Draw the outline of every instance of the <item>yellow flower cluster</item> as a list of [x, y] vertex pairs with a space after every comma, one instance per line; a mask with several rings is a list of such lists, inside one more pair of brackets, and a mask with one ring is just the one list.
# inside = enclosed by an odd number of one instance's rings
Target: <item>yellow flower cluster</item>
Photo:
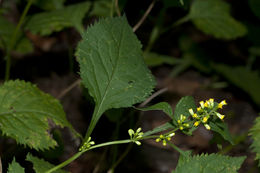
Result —
[[139, 128], [136, 130], [136, 131], [135, 133], [133, 129], [129, 129], [128, 132], [131, 140], [138, 145], [141, 145], [141, 142], [137, 140], [140, 140], [143, 136], [144, 133], [140, 131], [143, 129]]
[[91, 137], [90, 136], [86, 142], [84, 142], [84, 143], [79, 149], [80, 153], [81, 151], [85, 151], [88, 150], [91, 146], [95, 144], [95, 142], [93, 141], [91, 141]]
[[186, 119], [187, 120], [186, 116], [185, 116], [182, 114], [181, 113], [180, 118], [181, 119], [177, 120], [178, 125], [180, 130], [182, 130], [189, 127], [191, 126], [187, 123]]
[[205, 101], [200, 101], [200, 105], [197, 109], [197, 111], [195, 114], [192, 108], [189, 109], [189, 112], [192, 117], [195, 121], [193, 125], [196, 127], [200, 125], [200, 123], [204, 123], [203, 124], [207, 130], [210, 130], [211, 128], [208, 123], [208, 121], [212, 116], [216, 116], [221, 120], [223, 120], [225, 116], [217, 112], [216, 112], [219, 107], [221, 110], [224, 105], [227, 105], [226, 101], [224, 100], [219, 103], [214, 102], [214, 99], [210, 98], [211, 99]]
[[168, 145], [166, 144], [168, 143], [166, 142], [171, 140], [171, 136], [172, 137], [176, 134], [174, 133], [175, 132], [171, 133], [168, 135], [162, 135], [162, 133], [159, 137], [159, 138], [156, 139], [156, 142], [158, 142], [162, 141], [164, 146]]

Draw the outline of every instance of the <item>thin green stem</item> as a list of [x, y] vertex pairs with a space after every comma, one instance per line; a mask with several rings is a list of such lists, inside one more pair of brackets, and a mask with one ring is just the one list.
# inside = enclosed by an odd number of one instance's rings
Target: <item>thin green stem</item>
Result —
[[110, 16], [113, 17], [114, 12], [115, 0], [111, 0], [111, 5]]
[[12, 35], [10, 43], [7, 49], [6, 62], [5, 80], [6, 81], [8, 80], [10, 76], [11, 60], [11, 52], [14, 48], [16, 40], [17, 35], [20, 29], [29, 10], [31, 5], [32, 5], [33, 0], [29, 0], [26, 5], [26, 6], [18, 23], [13, 34]]
[[102, 147], [112, 145], [119, 144], [123, 144], [132, 142], [132, 140], [128, 139], [124, 140], [122, 140], [114, 141], [106, 142], [101, 144], [95, 145], [86, 150], [79, 152], [74, 155], [67, 160], [58, 165], [47, 171], [44, 173], [50, 173], [55, 171], [67, 165], [76, 159], [84, 153], [88, 151], [93, 149]]
[[84, 153], [85, 152], [79, 152], [77, 153], [71, 157], [67, 160], [58, 165], [47, 171], [44, 173], [50, 173], [55, 171], [67, 165], [76, 159]]
[[168, 144], [182, 155], [182, 156], [187, 157], [187, 154], [175, 145], [173, 143], [169, 142], [166, 143]]

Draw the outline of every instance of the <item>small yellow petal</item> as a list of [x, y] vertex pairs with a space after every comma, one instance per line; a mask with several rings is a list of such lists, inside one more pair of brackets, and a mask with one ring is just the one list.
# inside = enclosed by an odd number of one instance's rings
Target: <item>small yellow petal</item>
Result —
[[182, 130], [184, 129], [181, 125], [179, 129]]
[[194, 124], [195, 128], [196, 127], [201, 123], [198, 121], [196, 121]]
[[193, 109], [191, 108], [190, 107], [189, 112], [191, 115], [194, 115]]
[[198, 116], [195, 112], [192, 116], [194, 118], [198, 118]]
[[202, 121], [204, 123], [206, 123], [208, 121], [208, 117], [204, 117]]
[[212, 129], [211, 128], [208, 124], [204, 124], [205, 128], [208, 130]]
[[204, 101], [200, 101], [201, 108], [204, 108]]
[[199, 107], [198, 106], [197, 111], [201, 111], [201, 107]]
[[159, 142], [162, 140], [159, 138], [158, 138], [154, 141]]
[[163, 140], [163, 146], [166, 146], [167, 142], [166, 144], [166, 140]]
[[162, 139], [165, 137], [161, 134], [160, 137]]

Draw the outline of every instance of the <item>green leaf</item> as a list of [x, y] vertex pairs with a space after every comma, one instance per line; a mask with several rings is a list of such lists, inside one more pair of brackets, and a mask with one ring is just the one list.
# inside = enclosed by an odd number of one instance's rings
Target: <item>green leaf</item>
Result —
[[101, 115], [107, 110], [113, 108], [129, 107], [137, 103], [144, 101], [152, 92], [155, 84], [154, 78], [144, 62], [142, 55], [141, 45], [137, 38], [134, 34], [125, 17], [112, 18], [102, 19], [88, 29], [83, 35], [83, 39], [78, 46], [76, 54], [80, 67], [80, 74], [83, 80], [83, 84], [88, 88], [90, 95], [94, 98], [96, 105], [89, 129], [86, 137], [88, 138]]
[[233, 18], [230, 14], [230, 9], [229, 4], [224, 1], [220, 0], [195, 0], [192, 5], [191, 8], [189, 15], [188, 13], [188, 18], [191, 19], [194, 24], [201, 30], [207, 34], [213, 35], [214, 37], [222, 39], [235, 39], [235, 38], [244, 36], [247, 32], [247, 30], [245, 26], [241, 23]]
[[258, 73], [256, 72], [258, 71], [251, 71], [247, 69], [243, 66], [230, 66], [223, 64], [216, 64], [213, 66], [216, 71], [224, 76], [228, 80], [233, 84], [240, 88], [249, 94], [256, 104], [260, 105], [260, 94], [259, 90], [260, 86], [260, 78]]
[[171, 106], [170, 107], [169, 103], [165, 102], [162, 102], [158, 103], [154, 105], [144, 108], [135, 108], [142, 111], [160, 110], [164, 112], [164, 113], [171, 117], [173, 117], [173, 114]]
[[251, 138], [252, 136], [253, 142], [250, 147], [251, 147], [252, 151], [256, 153], [256, 160], [258, 160], [258, 166], [260, 166], [260, 146], [259, 148], [260, 144], [260, 117], [259, 117], [255, 119], [255, 123], [253, 127], [250, 130], [249, 136], [250, 134]]
[[[39, 34], [43, 36], [50, 35], [51, 33], [60, 31], [68, 27], [74, 27], [81, 33], [83, 32], [83, 28], [82, 21], [85, 16], [86, 13], [90, 10], [92, 6], [92, 2], [88, 1], [71, 5], [65, 7], [61, 9], [35, 14], [36, 15], [31, 16], [26, 24], [25, 29], [30, 31], [34, 34]], [[94, 2], [92, 12], [91, 10], [90, 15], [102, 15], [107, 14], [107, 1], [101, 0], [100, 1], [96, 1]], [[100, 10], [104, 10], [103, 12]]]
[[201, 154], [203, 155], [197, 155], [193, 156], [185, 157], [182, 158], [181, 162], [178, 163], [176, 169], [171, 173], [188, 173], [186, 172], [199, 173], [236, 173], [245, 159], [247, 157], [233, 157], [225, 156], [217, 154], [209, 154], [211, 155], [205, 154]]
[[[15, 29], [15, 25], [7, 20], [1, 16], [0, 17], [0, 48], [7, 50], [10, 45], [10, 41]], [[33, 51], [33, 47], [30, 41], [26, 38], [22, 32], [18, 32], [17, 38], [17, 42], [14, 48], [15, 51], [19, 53], [29, 53]]]
[[252, 11], [255, 15], [256, 16], [259, 18], [260, 18], [260, 1], [258, 0], [248, 0], [249, 5]]
[[189, 115], [190, 116], [191, 116], [189, 112], [189, 109], [192, 108], [194, 110], [196, 110], [196, 107], [194, 99], [192, 96], [184, 96], [186, 97], [182, 97], [180, 101], [177, 104], [175, 108], [174, 115], [173, 117], [172, 117], [174, 121], [172, 122], [177, 123], [177, 120], [180, 119], [181, 114], [185, 115], [188, 120]]
[[[32, 162], [33, 164], [33, 169], [34, 169], [36, 173], [43, 173], [49, 170], [54, 167], [56, 166], [54, 165], [53, 165], [42, 159], [40, 159], [31, 155], [32, 154], [27, 154], [26, 159], [28, 161]], [[52, 172], [55, 173], [67, 173], [69, 172], [60, 169], [59, 170]]]
[[[33, 4], [38, 7], [44, 10], [54, 10], [61, 9], [65, 6], [63, 5], [66, 0], [33, 0]], [[30, 0], [26, 0], [28, 1]]]
[[15, 157], [10, 165], [9, 163], [8, 172], [9, 173], [24, 173], [25, 172], [23, 167], [19, 166], [21, 165], [15, 161]]
[[26, 24], [25, 29], [30, 31], [34, 34], [39, 34], [43, 36], [49, 35], [54, 32], [58, 32], [67, 27], [75, 27], [80, 32], [84, 31], [83, 30], [82, 21], [86, 13], [90, 8], [91, 6], [91, 2], [82, 2], [84, 3], [73, 4], [75, 5], [70, 5], [62, 9], [46, 12], [40, 13], [34, 14], [36, 15], [31, 16]]
[[166, 130], [175, 128], [175, 126], [170, 122], [168, 122], [164, 124], [153, 129], [148, 131], [143, 134], [144, 137], [147, 136], [157, 133], [161, 132]]
[[234, 142], [231, 136], [227, 126], [225, 123], [221, 122], [210, 122], [209, 125], [210, 126], [212, 131], [216, 132], [221, 135], [224, 139], [228, 141], [233, 145], [234, 145]]
[[52, 139], [49, 133], [47, 131], [51, 129], [48, 124], [49, 120], [58, 125], [62, 127], [66, 126], [71, 128], [73, 131], [72, 127], [66, 119], [65, 114], [62, 107], [58, 101], [49, 95], [42, 92], [36, 86], [31, 84], [31, 83], [18, 80], [5, 82], [0, 88], [0, 128], [5, 136], [14, 138], [18, 143], [26, 145], [37, 150], [41, 150], [56, 146], [56, 141]]
[[146, 52], [145, 54], [144, 52], [144, 57], [145, 63], [149, 66], [153, 67], [154, 66], [158, 66], [164, 64], [168, 64], [173, 65], [181, 63], [181, 60], [170, 56], [164, 55], [159, 54], [151, 52]]

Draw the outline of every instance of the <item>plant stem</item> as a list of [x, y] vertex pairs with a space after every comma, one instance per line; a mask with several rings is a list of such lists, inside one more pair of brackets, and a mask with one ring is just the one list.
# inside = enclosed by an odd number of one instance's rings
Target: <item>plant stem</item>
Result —
[[111, 4], [110, 17], [113, 17], [114, 12], [115, 0], [111, 0]]
[[83, 152], [79, 152], [77, 153], [71, 157], [67, 160], [56, 166], [44, 173], [50, 173], [55, 171], [67, 165], [76, 159], [80, 156], [81, 156], [81, 154], [85, 153]]
[[110, 145], [121, 144], [129, 143], [133, 141], [129, 139], [125, 139], [127, 140], [122, 140], [114, 141], [106, 142], [101, 144], [95, 145], [84, 151], [79, 152], [74, 155], [67, 160], [58, 165], [47, 171], [44, 173], [50, 173], [55, 171], [67, 165], [76, 159], [80, 156], [85, 152], [93, 149], [102, 147]]
[[182, 156], [187, 157], [187, 154], [175, 145], [173, 143], [169, 142], [166, 143], [168, 144], [182, 155]]
[[11, 52], [14, 48], [16, 40], [17, 35], [25, 18], [25, 17], [27, 14], [31, 5], [32, 5], [33, 0], [29, 0], [26, 5], [26, 6], [18, 23], [13, 34], [12, 35], [10, 43], [7, 49], [6, 62], [5, 80], [6, 81], [8, 80], [10, 76], [11, 60]]

